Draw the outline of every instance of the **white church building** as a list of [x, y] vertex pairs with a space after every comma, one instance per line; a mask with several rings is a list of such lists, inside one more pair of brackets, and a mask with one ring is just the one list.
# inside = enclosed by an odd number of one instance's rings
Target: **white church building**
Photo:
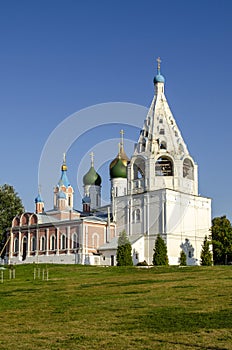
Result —
[[93, 158], [89, 170], [83, 179], [84, 188], [83, 201], [83, 212], [77, 211], [73, 208], [73, 195], [74, 191], [67, 178], [66, 158], [61, 168], [62, 172], [60, 181], [54, 189], [54, 208], [46, 213], [40, 193], [36, 199], [36, 213], [25, 213], [20, 217], [14, 218], [12, 225], [8, 232], [9, 242], [7, 249], [8, 260], [13, 263], [30, 262], [44, 262], [93, 264], [100, 265], [116, 265], [116, 255], [118, 235], [121, 231], [125, 230], [131, 243], [134, 265], [145, 260], [148, 264], [152, 264], [155, 241], [158, 234], [165, 240], [167, 247], [169, 264], [178, 266], [181, 250], [186, 253], [188, 265], [200, 265], [200, 255], [204, 238], [209, 235], [209, 230], [211, 226], [211, 199], [198, 195], [198, 170], [197, 165], [190, 154], [175, 120], [165, 96], [165, 80], [160, 71], [160, 58], [158, 64], [157, 74], [154, 79], [155, 94], [140, 133], [133, 154], [129, 160], [124, 150], [123, 139], [123, 132], [121, 132], [121, 140], [118, 155], [110, 164], [111, 193], [111, 201], [109, 205], [101, 208], [101, 178], [94, 168]]
[[[169, 264], [178, 265], [181, 249], [186, 253], [188, 265], [200, 264], [200, 255], [204, 238], [209, 235], [209, 230], [211, 226], [211, 199], [198, 195], [198, 167], [190, 154], [175, 120], [165, 96], [165, 80], [160, 71], [160, 59], [158, 59], [158, 72], [154, 79], [155, 94], [137, 142], [134, 153], [129, 161], [123, 149], [123, 142], [121, 142], [121, 149], [117, 158], [111, 164], [110, 171], [112, 186], [112, 211], [113, 219], [116, 223], [117, 235], [124, 229], [132, 242], [134, 261], [141, 261], [145, 260], [152, 265], [153, 251], [156, 237], [159, 233], [166, 242], [168, 252]], [[107, 243], [103, 248], [106, 255]], [[115, 239], [114, 250], [117, 244]]]

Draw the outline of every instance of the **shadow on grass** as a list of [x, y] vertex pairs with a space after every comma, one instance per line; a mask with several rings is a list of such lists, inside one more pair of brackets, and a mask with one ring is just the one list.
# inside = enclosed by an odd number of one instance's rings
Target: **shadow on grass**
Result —
[[217, 329], [227, 329], [232, 328], [232, 314], [231, 310], [223, 310], [215, 312], [194, 312], [186, 311], [186, 309], [176, 308], [158, 308], [146, 315], [141, 317], [140, 326], [145, 328], [149, 328], [158, 333], [169, 332], [195, 332], [200, 330]]

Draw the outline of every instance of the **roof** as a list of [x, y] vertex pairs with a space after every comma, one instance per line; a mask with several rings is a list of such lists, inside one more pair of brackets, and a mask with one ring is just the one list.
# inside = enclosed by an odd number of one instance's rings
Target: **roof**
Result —
[[66, 188], [70, 186], [70, 183], [67, 176], [66, 170], [62, 170], [61, 177], [58, 184], [60, 186], [64, 185]]
[[61, 220], [59, 220], [53, 216], [50, 216], [45, 213], [41, 213], [43, 214], [37, 214], [38, 220], [38, 224], [44, 224], [54, 222], [52, 223], [56, 222], [56, 223]]
[[[106, 243], [100, 247], [99, 248], [100, 252], [102, 250], [116, 250], [118, 246], [118, 237], [119, 236], [115, 237], [108, 243]], [[135, 234], [137, 235], [128, 236], [129, 241], [132, 246], [136, 241], [137, 241], [142, 238], [143, 238], [143, 235], [139, 234]]]

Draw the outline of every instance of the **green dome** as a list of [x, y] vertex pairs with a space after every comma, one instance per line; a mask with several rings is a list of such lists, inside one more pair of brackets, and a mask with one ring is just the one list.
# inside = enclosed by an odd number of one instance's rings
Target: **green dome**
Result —
[[125, 165], [125, 160], [120, 159], [122, 158], [117, 158], [117, 161], [115, 162], [116, 159], [110, 164], [115, 163], [111, 166], [110, 167], [110, 175], [111, 179], [114, 178], [127, 178], [127, 165]]
[[102, 181], [100, 176], [95, 170], [93, 166], [91, 166], [88, 172], [84, 175], [83, 180], [84, 185], [93, 185], [100, 186]]

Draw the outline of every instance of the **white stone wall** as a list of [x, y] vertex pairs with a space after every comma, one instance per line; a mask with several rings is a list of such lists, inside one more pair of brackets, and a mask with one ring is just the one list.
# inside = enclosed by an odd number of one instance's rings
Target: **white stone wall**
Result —
[[111, 192], [113, 189], [113, 194], [115, 197], [122, 196], [126, 195], [127, 193], [127, 179], [125, 178], [113, 178], [115, 179], [111, 179]]

